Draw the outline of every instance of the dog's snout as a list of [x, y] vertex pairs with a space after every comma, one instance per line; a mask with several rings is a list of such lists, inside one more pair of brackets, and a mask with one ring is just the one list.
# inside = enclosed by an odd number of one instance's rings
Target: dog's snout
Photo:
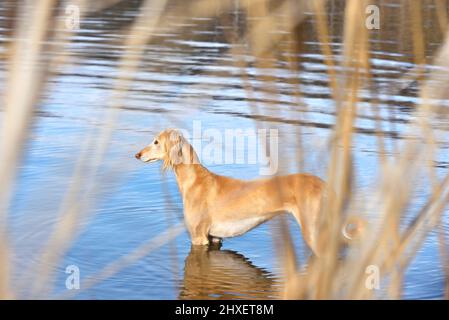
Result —
[[138, 159], [142, 158], [141, 157], [141, 152], [139, 152], [135, 154], [135, 158]]

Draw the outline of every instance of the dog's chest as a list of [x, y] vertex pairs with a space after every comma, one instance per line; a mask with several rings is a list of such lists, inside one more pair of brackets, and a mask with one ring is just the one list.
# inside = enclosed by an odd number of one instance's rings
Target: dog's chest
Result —
[[243, 219], [227, 221], [225, 222], [216, 222], [212, 224], [209, 233], [211, 236], [223, 238], [226, 237], [232, 237], [236, 236], [241, 235], [257, 226], [265, 221], [266, 221], [266, 217], [260, 216], [262, 217], [255, 217]]

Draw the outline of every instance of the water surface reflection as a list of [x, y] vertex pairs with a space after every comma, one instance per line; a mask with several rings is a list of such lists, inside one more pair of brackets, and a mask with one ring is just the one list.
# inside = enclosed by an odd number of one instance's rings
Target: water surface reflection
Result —
[[243, 255], [237, 252], [230, 250], [220, 250], [219, 246], [210, 249], [200, 246], [192, 246], [190, 252], [185, 261], [184, 274], [183, 283], [179, 295], [179, 299], [271, 299], [279, 298], [280, 283], [274, 274], [256, 266], [247, 258]]

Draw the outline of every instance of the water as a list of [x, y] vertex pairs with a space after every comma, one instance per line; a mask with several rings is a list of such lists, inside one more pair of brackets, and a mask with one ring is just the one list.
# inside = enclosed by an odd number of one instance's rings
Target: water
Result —
[[[248, 50], [238, 57], [248, 63], [245, 70], [253, 90], [250, 97], [244, 87], [241, 69], [233, 62], [229, 33], [245, 30], [245, 14], [232, 7], [227, 13], [217, 17], [201, 16], [185, 17], [182, 10], [166, 18], [167, 27], [157, 29], [145, 52], [132, 86], [120, 109], [119, 117], [98, 174], [99, 181], [89, 198], [95, 198], [74, 242], [56, 268], [53, 295], [65, 295], [66, 266], [79, 266], [82, 279], [95, 278], [102, 269], [183, 220], [181, 199], [172, 173], [162, 173], [158, 164], [147, 165], [135, 160], [133, 155], [152, 140], [153, 136], [166, 127], [180, 127], [191, 131], [195, 122], [204, 129], [271, 128], [278, 129], [281, 155], [279, 171], [284, 173], [302, 170], [324, 177], [326, 170], [326, 145], [336, 114], [328, 86], [329, 81], [317, 39], [312, 31], [316, 21], [309, 17], [294, 37], [286, 37], [270, 56], [253, 56]], [[127, 29], [138, 14], [139, 1], [124, 1], [100, 13], [93, 14], [84, 19], [68, 50], [75, 63], [62, 65], [53, 78], [37, 113], [19, 174], [9, 220], [10, 236], [15, 262], [14, 286], [21, 295], [28, 296], [30, 280], [41, 276], [32, 269], [40, 260], [40, 248], [47, 240], [59, 218], [58, 213], [79, 155], [83, 152], [83, 142], [106, 126], [105, 114]], [[118, 272], [78, 294], [77, 298], [109, 299], [278, 298], [282, 281], [273, 234], [280, 231], [276, 219], [240, 237], [226, 240], [221, 249], [208, 252], [201, 249], [193, 250], [186, 230], [169, 243], [156, 248], [137, 261], [121, 268]], [[400, 6], [393, 4], [385, 5], [387, 26], [372, 38], [371, 47], [374, 80], [379, 89], [379, 112], [389, 154], [396, 154], [417, 100], [414, 84], [402, 90], [398, 87], [399, 77], [414, 67], [412, 51], [407, 33], [398, 35], [394, 17]], [[444, 285], [436, 234], [430, 234], [406, 274], [404, 298], [438, 298], [443, 295]], [[367, 188], [377, 182], [378, 162], [374, 115], [367, 103], [361, 103], [355, 138], [355, 165], [358, 188]], [[208, 163], [208, 167], [214, 172], [244, 179], [258, 177], [259, 165], [241, 164], [218, 165]], [[331, 2], [331, 47], [335, 54], [341, 53], [342, 3]], [[0, 47], [3, 53], [11, 38], [10, 28], [15, 19], [9, 10], [11, 1], [0, 3]], [[443, 122], [437, 131], [440, 141], [435, 165], [440, 176], [449, 168], [447, 126]], [[441, 42], [433, 19], [426, 20], [426, 54], [430, 59]], [[291, 219], [295, 245], [302, 259], [308, 255], [295, 222]], [[300, 132], [303, 163], [285, 160], [294, 158]], [[2, 61], [0, 71], [3, 89], [6, 65]], [[447, 213], [444, 218], [443, 231], [449, 236]], [[303, 38], [301, 48], [295, 47], [292, 38]], [[183, 1], [171, 1], [170, 8], [180, 8]], [[298, 86], [306, 107], [298, 103]], [[417, 194], [416, 203], [422, 202], [425, 194]], [[256, 11], [251, 13], [249, 20], [258, 20]], [[422, 7], [425, 18], [430, 4]], [[300, 71], [291, 71], [292, 62]]]

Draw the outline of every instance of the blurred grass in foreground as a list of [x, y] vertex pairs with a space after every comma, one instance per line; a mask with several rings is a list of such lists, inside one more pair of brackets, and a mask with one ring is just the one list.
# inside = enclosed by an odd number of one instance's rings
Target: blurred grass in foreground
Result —
[[[406, 76], [419, 82], [419, 102], [414, 113], [413, 121], [408, 124], [407, 135], [396, 154], [387, 156], [380, 120], [377, 127], [378, 152], [380, 156], [378, 185], [366, 195], [353, 187], [356, 179], [353, 166], [354, 126], [360, 101], [360, 90], [370, 90], [372, 98], [376, 96], [370, 68], [370, 39], [372, 32], [365, 27], [366, 7], [373, 3], [382, 8], [383, 1], [349, 0], [344, 2], [336, 1], [344, 7], [343, 48], [341, 57], [336, 58], [329, 45], [330, 31], [327, 1], [270, 1], [266, 0], [218, 1], [185, 1], [185, 6], [170, 8], [165, 1], [142, 1], [139, 17], [129, 27], [113, 93], [108, 102], [108, 114], [100, 135], [90, 139], [85, 145], [94, 145], [95, 154], [81, 153], [65, 198], [60, 207], [60, 219], [48, 243], [43, 245], [40, 262], [35, 268], [40, 276], [33, 284], [32, 297], [46, 298], [50, 293], [54, 267], [77, 236], [80, 218], [89, 213], [92, 203], [80, 200], [85, 189], [95, 191], [97, 170], [101, 162], [119, 112], [119, 106], [132, 82], [132, 78], [144, 53], [144, 45], [152, 41], [152, 30], [157, 27], [169, 27], [164, 17], [183, 11], [182, 17], [218, 16], [236, 7], [246, 13], [246, 30], [244, 34], [230, 33], [225, 36], [231, 44], [248, 43], [246, 50], [239, 46], [231, 46], [236, 65], [242, 69], [242, 82], [249, 98], [255, 92], [245, 74], [246, 62], [241, 59], [241, 54], [252, 54], [259, 68], [270, 68], [275, 60], [274, 50], [285, 37], [291, 37], [291, 43], [301, 46], [301, 39], [294, 38], [309, 17], [305, 12], [311, 12], [316, 21], [316, 32], [327, 68], [329, 83], [337, 114], [330, 141], [327, 179], [337, 193], [327, 201], [321, 242], [328, 244], [321, 259], [310, 259], [306, 272], [300, 271], [287, 229], [283, 235], [274, 235], [283, 253], [280, 257], [285, 271], [284, 299], [372, 299], [375, 291], [365, 288], [366, 268], [371, 265], [378, 266], [383, 280], [382, 286], [388, 288], [386, 298], [401, 298], [403, 276], [408, 265], [418, 251], [428, 233], [438, 228], [444, 210], [449, 200], [449, 174], [439, 180], [431, 164], [437, 147], [432, 123], [433, 119], [446, 117], [446, 109], [440, 105], [440, 99], [447, 98], [449, 74], [449, 36], [447, 20], [448, 2], [443, 0], [427, 1], [397, 1], [401, 6], [401, 15], [397, 16], [402, 32], [408, 33], [416, 67]], [[82, 17], [113, 5], [119, 1], [69, 1], [41, 0], [30, 6], [18, 0], [13, 13], [19, 17], [4, 57], [8, 61], [7, 80], [2, 94], [3, 114], [0, 137], [0, 298], [18, 298], [10, 281], [13, 253], [8, 245], [7, 215], [17, 170], [34, 118], [33, 113], [47, 88], [49, 78], [60, 63], [70, 63], [70, 54], [64, 50], [72, 38], [74, 32], [64, 26], [66, 5], [77, 5]], [[339, 232], [346, 215], [376, 213], [377, 219], [370, 222], [364, 237], [352, 245], [344, 257], [340, 254], [344, 245], [340, 240]], [[165, 234], [156, 237], [101, 272], [101, 279], [106, 278], [176, 236], [183, 228], [177, 226]], [[402, 226], [401, 222], [411, 201], [418, 177], [426, 175], [432, 183], [430, 195], [412, 223]], [[438, 21], [442, 44], [431, 61], [426, 61], [423, 6], [434, 8], [429, 14]], [[442, 232], [440, 242], [442, 263], [446, 274], [446, 299], [449, 295], [447, 243]], [[264, 76], [268, 92], [276, 93], [275, 79]], [[300, 163], [307, 161], [299, 148], [297, 159], [288, 159]], [[297, 102], [307, 108], [298, 88]], [[296, 61], [292, 57], [290, 63], [292, 71], [296, 71]], [[375, 115], [377, 102], [374, 98], [370, 103]], [[260, 110], [261, 106], [250, 104], [253, 111]], [[301, 132], [298, 126], [298, 144], [300, 149]], [[426, 64], [436, 67], [426, 71]], [[95, 280], [86, 280], [91, 286]], [[293, 52], [299, 48], [286, 48]], [[286, 32], [270, 32], [275, 29]]]

